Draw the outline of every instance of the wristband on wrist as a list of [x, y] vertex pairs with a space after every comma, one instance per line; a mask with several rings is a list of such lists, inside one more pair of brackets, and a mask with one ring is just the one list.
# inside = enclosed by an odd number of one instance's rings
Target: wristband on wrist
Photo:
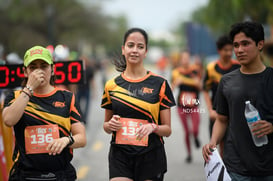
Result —
[[153, 132], [156, 132], [158, 130], [159, 126], [157, 124], [153, 123], [151, 123], [151, 125], [153, 128]]
[[73, 136], [70, 134], [71, 135], [67, 136], [69, 140], [69, 142], [67, 146], [72, 146], [70, 145], [74, 144], [75, 141], [74, 140]]
[[30, 98], [32, 96], [30, 94], [23, 90], [20, 91], [23, 92], [25, 94]]
[[32, 96], [33, 94], [33, 89], [29, 86], [27, 84], [25, 88], [27, 88], [31, 94]]

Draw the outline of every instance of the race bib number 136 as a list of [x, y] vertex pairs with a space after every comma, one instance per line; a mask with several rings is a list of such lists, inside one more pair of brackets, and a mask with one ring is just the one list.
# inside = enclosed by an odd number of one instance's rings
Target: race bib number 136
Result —
[[54, 125], [56, 124], [52, 125], [45, 125], [31, 126], [27, 126], [25, 129], [25, 145], [26, 153], [28, 154], [47, 153], [49, 152], [46, 149], [49, 143], [50, 143], [55, 139], [59, 138], [59, 132], [58, 125]]

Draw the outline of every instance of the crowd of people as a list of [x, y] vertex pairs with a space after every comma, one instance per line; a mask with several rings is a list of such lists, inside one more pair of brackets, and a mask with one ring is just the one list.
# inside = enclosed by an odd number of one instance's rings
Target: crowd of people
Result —
[[[218, 38], [216, 44], [219, 58], [205, 65], [196, 57], [191, 55], [189, 50], [180, 51], [178, 64], [171, 70], [170, 84], [168, 78], [159, 75], [145, 67], [145, 59], [148, 52], [149, 35], [142, 28], [132, 28], [125, 32], [122, 44], [120, 57], [112, 61], [120, 74], [106, 81], [101, 101], [101, 107], [105, 112], [103, 130], [111, 136], [110, 148], [108, 153], [109, 181], [162, 181], [167, 170], [167, 157], [164, 144], [164, 137], [171, 137], [171, 108], [175, 106], [183, 128], [186, 155], [185, 162], [189, 164], [193, 161], [192, 146], [192, 141], [198, 150], [201, 146], [199, 129], [203, 111], [200, 107], [200, 94], [204, 96], [209, 117], [207, 130], [210, 138], [199, 150], [207, 164], [214, 148], [219, 148], [221, 157], [232, 180], [237, 181], [266, 181], [273, 180], [273, 157], [270, 153], [273, 149], [273, 112], [272, 108], [273, 100], [271, 94], [273, 90], [273, 69], [265, 65], [261, 53], [264, 47], [264, 30], [261, 24], [254, 22], [247, 21], [234, 24], [229, 33]], [[47, 180], [76, 180], [76, 171], [71, 162], [73, 154], [73, 149], [85, 146], [87, 141], [85, 127], [88, 121], [91, 88], [94, 75], [94, 70], [87, 57], [81, 57], [86, 67], [85, 71], [88, 84], [78, 86], [75, 92], [67, 87], [63, 88], [54, 85], [54, 64], [52, 54], [47, 48], [40, 46], [34, 46], [26, 51], [23, 61], [23, 69], [25, 78], [22, 84], [22, 88], [11, 92], [6, 96], [2, 116], [5, 125], [13, 128], [15, 136], [14, 163], [9, 176], [9, 180], [38, 180], [42, 179]], [[244, 114], [246, 101], [250, 101], [258, 109], [261, 119], [254, 123], [250, 131]], [[259, 137], [267, 135], [268, 143], [260, 147], [255, 146], [252, 140], [251, 133]], [[173, 94], [174, 90], [178, 88], [178, 94], [175, 100]]]

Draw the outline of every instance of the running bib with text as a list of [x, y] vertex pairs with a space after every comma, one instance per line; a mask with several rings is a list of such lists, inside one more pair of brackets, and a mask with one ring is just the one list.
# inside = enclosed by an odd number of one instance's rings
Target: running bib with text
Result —
[[48, 153], [48, 152], [46, 149], [49, 143], [50, 143], [55, 139], [59, 138], [59, 132], [58, 125], [54, 124], [55, 125], [45, 125], [31, 126], [27, 126], [25, 129], [25, 145], [26, 153], [29, 154]]
[[180, 96], [180, 100], [181, 102], [179, 103], [185, 107], [192, 107], [198, 105], [197, 102], [198, 104], [197, 96], [195, 92], [190, 92], [185, 91], [181, 92]]
[[122, 122], [122, 129], [116, 132], [116, 144], [122, 144], [140, 146], [148, 146], [148, 136], [143, 137], [141, 140], [137, 139], [137, 138], [136, 134], [140, 126], [144, 124], [146, 124], [149, 122], [146, 120], [135, 119], [129, 118], [120, 118], [120, 120], [118, 120]]

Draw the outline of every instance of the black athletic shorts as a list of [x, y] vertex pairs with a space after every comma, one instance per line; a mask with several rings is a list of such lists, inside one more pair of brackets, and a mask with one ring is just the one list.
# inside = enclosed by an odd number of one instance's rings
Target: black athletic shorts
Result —
[[129, 155], [123, 152], [118, 148], [112, 145], [109, 152], [109, 175], [110, 179], [117, 177], [124, 177], [129, 178], [135, 181], [153, 180], [154, 181], [163, 181], [164, 174], [167, 170], [167, 164], [165, 150], [163, 144], [162, 146], [141, 155]]
[[63, 170], [58, 171], [54, 171], [50, 172], [43, 171], [27, 170], [29, 171], [23, 170], [18, 168], [18, 164], [16, 163], [15, 163], [12, 168], [10, 172], [9, 181], [75, 181], [77, 177], [75, 168], [70, 164], [69, 163], [68, 167]]

